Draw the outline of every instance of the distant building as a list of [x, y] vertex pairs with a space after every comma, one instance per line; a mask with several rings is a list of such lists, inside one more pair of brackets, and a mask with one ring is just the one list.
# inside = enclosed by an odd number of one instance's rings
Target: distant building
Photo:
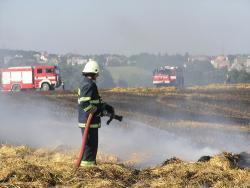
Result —
[[213, 68], [220, 69], [226, 68], [229, 69], [230, 67], [230, 62], [227, 56], [221, 55], [220, 55], [215, 58], [211, 60], [211, 64], [215, 67]]
[[203, 62], [201, 61], [206, 61], [210, 62], [210, 57], [205, 55], [198, 55], [194, 56], [189, 56], [188, 59], [188, 63], [192, 63], [196, 61]]
[[113, 56], [108, 56], [106, 59], [105, 66], [119, 66], [126, 65], [128, 64], [128, 60], [126, 56], [112, 55]]
[[234, 59], [234, 63], [237, 63], [245, 66], [247, 63], [248, 57], [246, 56], [238, 56]]
[[19, 55], [17, 54], [13, 57], [16, 58], [23, 58], [23, 55]]
[[46, 52], [42, 52], [40, 57], [40, 61], [44, 62], [45, 64], [48, 60], [48, 58], [49, 54]]
[[248, 56], [247, 59], [245, 66], [246, 64], [246, 67], [249, 67], [250, 69], [250, 56]]
[[77, 65], [85, 65], [88, 61], [89, 60], [80, 56], [71, 56], [67, 58], [67, 64], [70, 65], [74, 65], [72, 66]]
[[242, 64], [235, 62], [234, 62], [230, 68], [230, 70], [244, 71], [242, 70], [244, 70], [244, 66]]
[[237, 56], [234, 60], [232, 65], [230, 69], [233, 70], [243, 71], [244, 70], [248, 72], [250, 72], [250, 56], [242, 55], [238, 55], [240, 56]]

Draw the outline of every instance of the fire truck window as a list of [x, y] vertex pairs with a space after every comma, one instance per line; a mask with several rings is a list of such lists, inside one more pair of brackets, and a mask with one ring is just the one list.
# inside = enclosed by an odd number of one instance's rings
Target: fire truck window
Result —
[[53, 69], [46, 69], [46, 73], [53, 73]]
[[165, 73], [166, 75], [170, 75], [170, 70], [169, 69], [165, 69]]
[[160, 70], [159, 72], [160, 74], [164, 74], [166, 72], [164, 70]]
[[42, 73], [42, 69], [37, 69], [37, 73], [40, 74]]

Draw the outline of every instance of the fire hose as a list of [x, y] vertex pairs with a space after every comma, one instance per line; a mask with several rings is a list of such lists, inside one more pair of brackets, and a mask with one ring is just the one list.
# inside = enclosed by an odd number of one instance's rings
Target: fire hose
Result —
[[[89, 113], [86, 124], [83, 135], [82, 136], [82, 142], [80, 151], [79, 156], [77, 160], [75, 165], [76, 169], [78, 169], [80, 165], [83, 155], [85, 151], [86, 143], [89, 130], [91, 121], [93, 117], [94, 113], [95, 112], [90, 112], [92, 113]], [[108, 126], [112, 120], [115, 119], [119, 121], [122, 121], [123, 117], [124, 116], [120, 116], [113, 114], [111, 114], [106, 111], [104, 111], [103, 114], [103, 116], [108, 116], [109, 118], [109, 120], [107, 122]]]
[[87, 139], [88, 133], [90, 126], [91, 121], [93, 117], [94, 112], [90, 112], [92, 113], [89, 113], [86, 124], [83, 135], [82, 136], [82, 143], [78, 159], [76, 162], [76, 169], [79, 168], [81, 162], [85, 149]]

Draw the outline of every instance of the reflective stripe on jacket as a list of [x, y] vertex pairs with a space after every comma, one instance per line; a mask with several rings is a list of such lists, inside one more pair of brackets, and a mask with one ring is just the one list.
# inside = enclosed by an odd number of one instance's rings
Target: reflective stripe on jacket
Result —
[[101, 125], [101, 120], [99, 115], [101, 111], [102, 102], [98, 92], [97, 86], [96, 86], [95, 82], [87, 77], [84, 77], [83, 81], [82, 81], [80, 86], [78, 89], [78, 113], [79, 111], [78, 117], [79, 127], [84, 128], [88, 117], [89, 112], [95, 108], [97, 108], [97, 111], [95, 112], [91, 122], [90, 128], [99, 128]]
[[[92, 124], [91, 123], [90, 128], [100, 128], [101, 127], [101, 123], [97, 124]], [[85, 128], [86, 124], [87, 123], [80, 123], [77, 125], [81, 128]]]

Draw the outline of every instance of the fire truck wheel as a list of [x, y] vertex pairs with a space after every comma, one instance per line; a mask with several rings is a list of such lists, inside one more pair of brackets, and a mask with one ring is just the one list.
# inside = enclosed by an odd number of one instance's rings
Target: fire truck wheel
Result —
[[14, 84], [12, 87], [11, 91], [14, 92], [19, 92], [21, 90], [21, 86], [18, 84]]
[[43, 91], [49, 91], [50, 89], [50, 85], [47, 83], [43, 83], [41, 89]]

